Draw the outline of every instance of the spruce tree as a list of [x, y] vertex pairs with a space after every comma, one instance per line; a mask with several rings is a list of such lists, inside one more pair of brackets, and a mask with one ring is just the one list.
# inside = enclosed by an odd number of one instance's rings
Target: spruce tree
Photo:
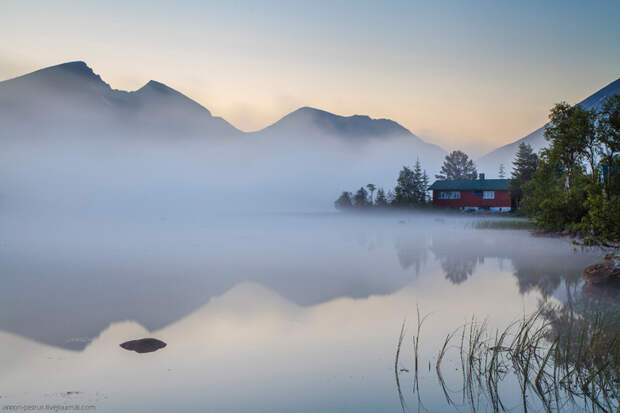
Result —
[[518, 151], [513, 162], [513, 169], [509, 185], [511, 196], [517, 208], [523, 196], [523, 185], [530, 181], [537, 168], [538, 156], [533, 151], [532, 147], [523, 141], [519, 146]]
[[377, 195], [375, 201], [375, 206], [380, 208], [384, 208], [388, 206], [388, 200], [387, 200], [385, 192], [383, 188], [379, 188], [377, 191]]
[[505, 168], [503, 163], [499, 165], [499, 171], [498, 175], [500, 179], [504, 179], [505, 177]]
[[428, 189], [430, 185], [429, 179], [426, 170], [424, 170], [423, 175], [422, 181], [423, 187], [423, 203], [427, 203], [428, 199]]
[[368, 192], [363, 188], [365, 187], [360, 187], [360, 188], [355, 194], [353, 197], [353, 205], [358, 208], [365, 208], [369, 206], [370, 204], [368, 197]]
[[415, 165], [413, 173], [413, 204], [423, 204], [425, 199], [424, 185], [423, 180], [423, 173], [419, 159], [417, 159]]

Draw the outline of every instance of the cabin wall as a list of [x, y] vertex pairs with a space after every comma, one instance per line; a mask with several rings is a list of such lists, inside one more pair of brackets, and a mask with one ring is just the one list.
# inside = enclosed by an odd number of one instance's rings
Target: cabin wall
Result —
[[438, 191], [433, 189], [433, 205], [440, 207], [492, 207], [511, 208], [511, 202], [508, 190], [495, 190], [495, 199], [485, 199], [481, 196], [475, 195], [475, 191], [457, 191], [461, 193], [461, 199], [438, 199]]

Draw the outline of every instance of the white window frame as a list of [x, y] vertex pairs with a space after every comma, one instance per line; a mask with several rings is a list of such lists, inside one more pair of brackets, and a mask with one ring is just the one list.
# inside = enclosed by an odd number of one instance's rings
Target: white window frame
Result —
[[438, 199], [446, 200], [455, 199], [459, 199], [461, 198], [460, 194], [461, 195], [460, 191], [439, 191], [438, 195]]
[[495, 191], [483, 191], [483, 199], [495, 199]]

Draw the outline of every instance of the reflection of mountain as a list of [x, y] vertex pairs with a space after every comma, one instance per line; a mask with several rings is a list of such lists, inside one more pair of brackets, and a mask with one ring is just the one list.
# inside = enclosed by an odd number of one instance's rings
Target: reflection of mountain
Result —
[[[240, 283], [248, 281], [260, 284], [298, 306], [310, 306], [343, 297], [358, 298], [394, 293], [412, 282], [417, 274], [424, 275], [428, 251], [426, 233], [399, 226], [400, 232], [394, 235], [394, 249], [385, 250], [373, 237], [361, 244], [350, 237], [351, 242], [333, 241], [334, 227], [330, 226], [316, 232], [301, 228], [303, 221], [295, 221], [295, 226], [286, 230], [269, 225], [240, 230], [251, 224], [244, 222], [209, 235], [208, 240], [199, 238], [204, 247], [194, 247], [184, 239], [185, 232], [178, 239], [166, 231], [159, 234], [166, 241], [150, 242], [144, 234], [129, 239], [127, 244], [121, 244], [119, 239], [86, 241], [56, 248], [48, 240], [38, 241], [27, 238], [22, 246], [1, 245], [0, 252], [3, 273], [0, 294], [0, 329], [51, 345], [73, 349], [83, 349], [88, 339], [96, 336], [111, 323], [131, 319], [151, 330], [157, 330], [175, 322]], [[511, 261], [522, 293], [535, 289], [546, 295], [552, 294], [562, 279], [578, 279], [580, 270], [593, 260], [586, 255], [570, 255], [570, 245], [557, 239], [532, 238], [527, 232], [510, 233], [501, 231], [461, 231], [433, 236], [430, 247], [450, 282], [457, 284], [467, 279], [485, 258], [506, 258]], [[270, 232], [270, 237], [262, 238], [263, 232]], [[363, 232], [356, 226], [352, 234]]]
[[[182, 318], [239, 283], [249, 281], [260, 284], [299, 306], [309, 306], [343, 297], [358, 298], [393, 293], [412, 281], [413, 276], [407, 272], [389, 271], [382, 273], [362, 260], [355, 261], [360, 255], [329, 260], [324, 258], [326, 251], [314, 252], [296, 238], [287, 240], [287, 247], [281, 246], [273, 239], [265, 252], [253, 252], [261, 247], [253, 241], [227, 241], [227, 246], [213, 250], [167, 251], [160, 260], [145, 246], [133, 248], [133, 256], [118, 255], [112, 247], [108, 250], [99, 249], [95, 257], [72, 256], [70, 252], [37, 254], [35, 245], [26, 259], [23, 253], [16, 254], [0, 249], [3, 276], [0, 291], [0, 329], [48, 344], [71, 349], [82, 349], [88, 342], [83, 339], [95, 337], [112, 322], [133, 320], [150, 330], [158, 330]], [[174, 248], [171, 241], [165, 244], [166, 248]], [[362, 256], [368, 252], [364, 248], [358, 253]], [[96, 249], [89, 245], [86, 250]]]

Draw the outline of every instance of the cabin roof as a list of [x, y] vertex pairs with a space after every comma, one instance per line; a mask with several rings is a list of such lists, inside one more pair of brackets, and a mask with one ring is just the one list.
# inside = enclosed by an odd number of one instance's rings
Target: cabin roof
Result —
[[437, 180], [428, 188], [431, 190], [509, 190], [509, 179], [479, 179], [477, 180]]

